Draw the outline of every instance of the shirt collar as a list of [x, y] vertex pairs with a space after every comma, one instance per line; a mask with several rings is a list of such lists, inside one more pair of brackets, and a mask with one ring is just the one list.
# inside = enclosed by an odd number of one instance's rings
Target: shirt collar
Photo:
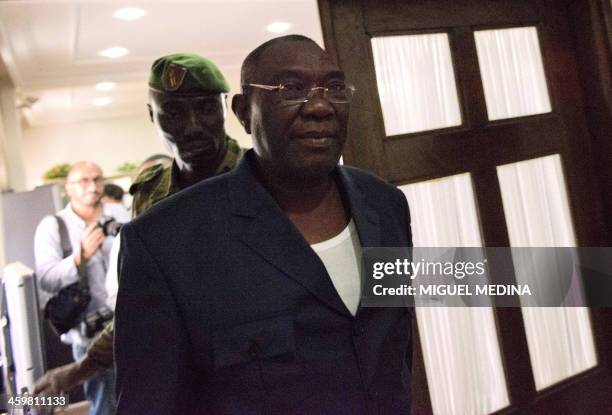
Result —
[[217, 175], [227, 172], [231, 170], [235, 167], [245, 151], [239, 145], [237, 141], [226, 135], [226, 152], [224, 157], [221, 163], [216, 170], [214, 174]]
[[[158, 183], [151, 197], [152, 202], [154, 203], [180, 190], [178, 175], [179, 171], [175, 161], [173, 161], [172, 165], [163, 169]], [[222, 161], [215, 171], [213, 176], [215, 176], [230, 171], [236, 166], [246, 150], [242, 149], [237, 141], [226, 135], [226, 151]]]
[[[87, 224], [74, 210], [71, 203], [68, 203], [64, 210], [71, 221], [73, 221], [83, 228], [87, 226]], [[107, 206], [109, 205], [102, 203], [102, 209], [103, 215], [108, 216], [112, 216], [112, 209]]]
[[[237, 141], [226, 135], [226, 149], [224, 157], [220, 164], [215, 171], [213, 175], [214, 176], [231, 171], [238, 163], [238, 162], [243, 155], [245, 150], [241, 148]], [[159, 199], [163, 198], [180, 190], [178, 174], [179, 174], [178, 167], [175, 162], [173, 162], [171, 168], [162, 172], [162, 175], [167, 175], [170, 176], [161, 180], [159, 187]]]
[[85, 221], [76, 213], [72, 207], [72, 203], [68, 203], [68, 204], [64, 209], [70, 221], [77, 224], [79, 226], [84, 228], [86, 225]]

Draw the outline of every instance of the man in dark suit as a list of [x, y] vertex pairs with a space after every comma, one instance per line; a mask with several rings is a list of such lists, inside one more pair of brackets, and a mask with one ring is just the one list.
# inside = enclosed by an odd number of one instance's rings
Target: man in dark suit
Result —
[[405, 308], [360, 308], [361, 283], [360, 276], [362, 246], [411, 246], [410, 222], [407, 203], [401, 192], [374, 176], [357, 169], [337, 165], [345, 141], [349, 106], [354, 89], [346, 84], [343, 72], [315, 42], [301, 36], [286, 36], [266, 42], [251, 53], [243, 64], [241, 78], [243, 92], [233, 98], [232, 108], [253, 139], [254, 149], [248, 152], [234, 171], [195, 185], [157, 204], [122, 230], [119, 295], [117, 299], [115, 349], [120, 414], [242, 414], [263, 413], [318, 414], [408, 414], [410, 409], [411, 333], [412, 310]]

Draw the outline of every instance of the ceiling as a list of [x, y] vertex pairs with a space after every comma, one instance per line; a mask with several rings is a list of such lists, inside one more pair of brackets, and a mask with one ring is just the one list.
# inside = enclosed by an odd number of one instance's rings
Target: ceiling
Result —
[[[150, 0], [146, 1], [92, 0], [7, 0], [0, 2], [0, 56], [13, 83], [17, 88], [23, 114], [28, 124], [33, 127], [142, 114], [147, 97], [148, 68], [156, 58], [170, 53], [189, 52], [201, 54], [216, 62], [229, 79], [233, 92], [238, 90], [240, 64], [249, 51], [264, 41], [279, 35], [265, 30], [268, 24], [279, 21], [290, 23], [292, 28], [282, 34], [299, 33], [310, 37], [322, 45], [322, 36], [316, 0]], [[127, 21], [114, 18], [115, 11], [128, 7], [142, 8], [146, 14], [137, 20]], [[130, 50], [126, 56], [114, 59], [101, 56], [100, 51], [117, 45]], [[99, 91], [94, 87], [101, 82], [113, 82], [117, 85], [110, 91]], [[95, 106], [92, 101], [102, 97], [111, 98], [111, 102], [103, 106]]]

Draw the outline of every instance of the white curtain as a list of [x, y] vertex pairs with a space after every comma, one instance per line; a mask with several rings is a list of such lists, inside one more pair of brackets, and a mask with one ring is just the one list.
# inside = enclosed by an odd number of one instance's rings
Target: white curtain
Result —
[[[576, 245], [564, 179], [559, 154], [502, 166], [498, 166], [497, 170], [511, 246], [516, 247], [572, 247]], [[531, 361], [536, 387], [540, 390], [590, 368], [597, 364], [594, 344], [588, 308], [567, 308], [553, 307], [547, 308], [529, 307], [522, 310]], [[515, 259], [518, 277], [525, 279], [531, 276], [521, 274], [519, 261]]]
[[476, 31], [475, 38], [488, 115], [490, 120], [495, 120], [550, 112], [551, 108], [536, 29], [535, 27], [522, 27], [522, 28]]
[[[451, 414], [478, 415], [491, 413], [507, 406], [509, 401], [493, 312], [490, 308], [432, 307], [417, 307], [416, 312], [430, 395], [434, 414], [445, 415]], [[420, 247], [482, 246], [482, 241], [470, 174], [463, 174], [445, 178], [401, 186], [408, 200], [412, 217], [413, 234], [415, 246]]]
[[445, 33], [433, 34], [375, 37], [371, 41], [373, 52], [378, 90], [381, 103], [386, 134], [388, 136], [448, 127], [462, 124], [448, 37]]

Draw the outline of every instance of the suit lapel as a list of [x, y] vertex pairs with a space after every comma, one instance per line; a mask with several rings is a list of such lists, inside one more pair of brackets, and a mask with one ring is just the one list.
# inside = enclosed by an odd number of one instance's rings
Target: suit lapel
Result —
[[[352, 316], [336, 291], [322, 262], [298, 231], [255, 177], [251, 165], [252, 152], [249, 151], [230, 175], [229, 192], [232, 213], [236, 218], [235, 222], [237, 237], [257, 254], [280, 271], [304, 287], [321, 301], [344, 315]], [[364, 196], [344, 169], [340, 168], [340, 174], [355, 223], [363, 246], [378, 246], [380, 239], [380, 231], [378, 225], [378, 214], [368, 207]]]
[[248, 151], [235, 170], [231, 173], [232, 177], [229, 181], [229, 192], [232, 214], [236, 217], [237, 237], [253, 251], [280, 271], [304, 287], [322, 302], [341, 313], [351, 315], [336, 292], [323, 264], [298, 231], [255, 177], [251, 165], [252, 152]]
[[[377, 247], [381, 246], [381, 235], [379, 217], [378, 212], [371, 207], [367, 201], [366, 195], [355, 182], [347, 168], [339, 166], [339, 174], [343, 184], [343, 189], [351, 207], [351, 214], [356, 226], [362, 248], [367, 247]], [[371, 309], [365, 308], [360, 304], [357, 311], [356, 318], [362, 318], [366, 312], [375, 312], [375, 309]], [[362, 288], [364, 285], [362, 280]]]
[[378, 247], [381, 243], [381, 236], [379, 220], [379, 214], [368, 203], [364, 193], [355, 182], [351, 176], [347, 168], [339, 165], [338, 169], [341, 180], [343, 184], [343, 189], [345, 196], [348, 200], [351, 210], [351, 214], [357, 229], [362, 247]]
[[267, 210], [256, 217], [249, 225], [242, 237], [242, 241], [258, 254], [282, 272], [303, 286], [321, 301], [339, 312], [343, 314], [350, 314], [335, 290], [324, 266], [318, 257], [299, 233], [286, 217], [282, 217], [274, 212]]

